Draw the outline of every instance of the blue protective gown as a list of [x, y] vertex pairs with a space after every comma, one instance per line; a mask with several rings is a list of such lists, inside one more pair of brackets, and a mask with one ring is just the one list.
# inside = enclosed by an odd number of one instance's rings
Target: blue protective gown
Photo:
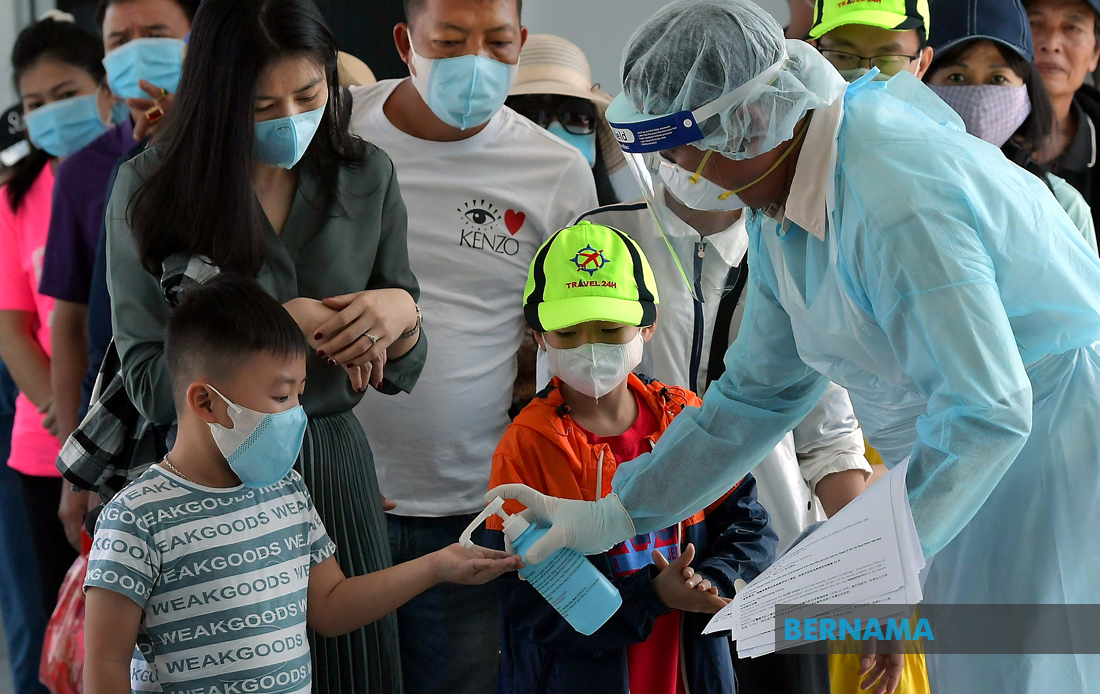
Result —
[[[786, 230], [757, 212], [750, 219], [750, 295], [739, 336], [726, 355], [727, 372], [707, 391], [702, 408], [681, 413], [651, 453], [620, 469], [612, 485], [641, 532], [663, 527], [714, 500], [809, 412], [830, 380], [846, 388], [869, 441], [891, 466], [911, 456], [907, 485], [925, 556], [936, 555], [924, 593], [928, 603], [1096, 603], [1100, 601], [1100, 262], [1040, 180], [1006, 160], [998, 149], [963, 133], [953, 112], [915, 80], [895, 78], [888, 83], [853, 83], [845, 97], [828, 228], [823, 242], [795, 225]], [[1100, 692], [1100, 656], [1011, 656], [930, 656], [934, 691], [1082, 694]]]

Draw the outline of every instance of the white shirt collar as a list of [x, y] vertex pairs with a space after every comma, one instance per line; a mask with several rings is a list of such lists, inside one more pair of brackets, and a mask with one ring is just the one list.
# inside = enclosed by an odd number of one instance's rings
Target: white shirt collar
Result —
[[[743, 211], [741, 216], [728, 228], [720, 232], [704, 236], [669, 210], [669, 224], [665, 224], [665, 232], [669, 237], [678, 238], [701, 239], [715, 249], [724, 262], [731, 267], [739, 265], [747, 251], [748, 241], [746, 224], [747, 210]], [[657, 199], [662, 199], [665, 194], [663, 183], [656, 192]]]
[[723, 231], [704, 237], [705, 241], [715, 249], [725, 264], [731, 267], [739, 265], [747, 252], [748, 242], [746, 223], [747, 211], [744, 211], [735, 223]]
[[843, 114], [843, 95], [829, 105], [816, 109], [809, 125], [798, 160], [790, 191], [782, 211], [785, 228], [791, 223], [796, 224], [820, 240], [824, 240], [828, 221], [827, 198], [831, 194], [837, 160], [837, 140]]

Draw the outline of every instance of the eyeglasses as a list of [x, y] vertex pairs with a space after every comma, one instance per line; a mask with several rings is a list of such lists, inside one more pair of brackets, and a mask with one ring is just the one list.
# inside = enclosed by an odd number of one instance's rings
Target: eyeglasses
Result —
[[545, 129], [553, 122], [558, 121], [567, 132], [578, 135], [587, 135], [595, 132], [597, 121], [597, 112], [595, 104], [588, 100], [577, 98], [569, 98], [554, 102], [548, 101], [545, 95], [515, 97], [507, 100], [508, 106]]
[[913, 60], [919, 59], [918, 55], [891, 54], [871, 56], [862, 56], [842, 51], [827, 49], [819, 49], [820, 53], [839, 70], [848, 70], [860, 68], [865, 61], [869, 67], [876, 67], [883, 73], [891, 76], [907, 69]]

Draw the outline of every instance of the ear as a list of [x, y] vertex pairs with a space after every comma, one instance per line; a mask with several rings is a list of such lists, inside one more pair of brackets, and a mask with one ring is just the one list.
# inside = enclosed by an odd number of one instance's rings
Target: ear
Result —
[[200, 419], [209, 424], [218, 423], [218, 414], [215, 401], [205, 384], [196, 381], [189, 386], [186, 394], [188, 406], [191, 412]]
[[411, 65], [412, 60], [411, 53], [411, 37], [408, 24], [403, 22], [394, 26], [394, 38], [395, 44], [401, 58], [407, 65]]
[[543, 352], [546, 352], [547, 350], [545, 339], [545, 334], [536, 330], [531, 331], [535, 340]]
[[528, 30], [526, 26], [521, 25], [520, 34], [520, 45], [521, 49], [526, 42], [528, 35]]
[[924, 75], [929, 69], [933, 61], [934, 51], [931, 46], [926, 46], [920, 53], [918, 70], [916, 74], [918, 79], [923, 79]]
[[657, 325], [657, 319], [655, 319], [653, 324], [649, 326], [641, 328], [641, 334], [645, 343], [649, 342], [653, 336], [655, 332]]
[[107, 84], [105, 77], [96, 87], [95, 95], [97, 106], [101, 119], [106, 123], [110, 123], [113, 106], [117, 100]]
[[[1092, 58], [1090, 63], [1089, 72], [1095, 72], [1098, 66], [1098, 62], [1100, 62], [1100, 42], [1097, 42]], [[1096, 21], [1100, 21], [1099, 17]]]

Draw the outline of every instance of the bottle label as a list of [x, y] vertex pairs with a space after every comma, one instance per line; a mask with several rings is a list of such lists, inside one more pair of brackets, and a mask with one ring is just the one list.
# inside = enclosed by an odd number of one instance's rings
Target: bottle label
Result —
[[577, 574], [588, 560], [578, 552], [565, 550], [557, 552], [543, 562], [532, 566], [530, 573], [525, 574], [526, 580], [560, 613], [565, 615], [591, 591], [598, 581], [600, 575], [594, 571], [595, 577], [582, 586], [573, 579], [578, 578]]

